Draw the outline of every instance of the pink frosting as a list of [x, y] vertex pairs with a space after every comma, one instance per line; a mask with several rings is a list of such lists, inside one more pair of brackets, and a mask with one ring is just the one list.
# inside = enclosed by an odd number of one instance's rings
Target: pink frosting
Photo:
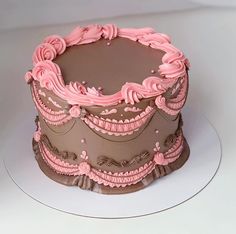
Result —
[[140, 37], [145, 35], [154, 33], [155, 32], [154, 29], [150, 28], [141, 28], [137, 29], [131, 28], [120, 28], [118, 32], [118, 36], [130, 39], [131, 40], [137, 41]]
[[115, 38], [116, 36], [117, 38], [118, 32], [118, 27], [117, 29], [116, 25], [111, 24], [107, 24], [103, 26], [102, 29], [103, 36], [105, 39], [109, 39], [110, 40]]
[[[157, 33], [151, 28], [143, 28], [139, 29], [127, 28], [118, 28], [112, 24], [107, 24], [103, 26], [99, 25], [90, 25], [86, 27], [77, 27], [67, 36], [64, 39], [59, 36], [54, 35], [46, 38], [43, 44], [39, 45], [36, 49], [33, 56], [34, 66], [32, 73], [33, 79], [38, 80], [41, 86], [53, 91], [56, 95], [71, 104], [87, 106], [95, 105], [104, 106], [110, 106], [118, 104], [123, 100], [127, 103], [133, 104], [144, 98], [159, 96], [167, 91], [167, 89], [173, 86], [180, 77], [186, 76], [186, 70], [189, 66], [189, 61], [184, 57], [183, 53], [170, 44], [170, 39], [166, 34]], [[162, 59], [163, 64], [159, 66], [159, 71], [162, 77], [153, 76], [145, 78], [142, 84], [132, 83], [127, 83], [122, 86], [120, 91], [111, 95], [104, 95], [98, 90], [93, 90], [93, 88], [88, 88], [88, 90], [82, 85], [76, 82], [65, 85], [59, 66], [52, 62], [56, 55], [64, 52], [66, 46], [70, 46], [91, 43], [100, 39], [102, 37], [109, 40], [111, 40], [116, 37], [122, 37], [139, 42], [140, 43], [165, 52], [165, 54]]]
[[52, 60], [56, 57], [57, 53], [53, 45], [52, 45], [48, 43], [43, 43], [39, 45], [34, 52], [33, 56], [32, 60], [33, 58], [33, 63], [35, 66], [38, 62], [48, 60]]
[[61, 54], [65, 51], [66, 47], [66, 43], [64, 39], [61, 37], [57, 35], [52, 35], [50, 36], [46, 38], [45, 38], [43, 42], [46, 43], [47, 43], [51, 44], [54, 48], [56, 52], [56, 53], [60, 55]]
[[69, 111], [70, 115], [75, 118], [79, 117], [81, 113], [81, 111], [80, 107], [75, 105], [76, 106], [72, 106]]

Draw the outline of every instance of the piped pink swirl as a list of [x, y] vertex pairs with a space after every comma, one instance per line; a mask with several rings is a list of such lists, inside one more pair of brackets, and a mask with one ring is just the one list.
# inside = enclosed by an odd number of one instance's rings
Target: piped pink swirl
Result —
[[32, 75], [35, 80], [40, 81], [45, 74], [45, 72], [49, 72], [50, 71], [54, 73], [59, 76], [61, 76], [61, 72], [59, 66], [51, 61], [49, 60], [45, 60], [47, 61], [42, 61], [37, 63], [34, 67], [32, 71]]
[[56, 52], [56, 53], [60, 55], [61, 54], [65, 51], [66, 47], [66, 43], [64, 39], [61, 37], [57, 35], [52, 35], [50, 36], [46, 38], [45, 38], [43, 42], [46, 43], [51, 44], [54, 48]]
[[110, 40], [115, 38], [116, 36], [117, 38], [118, 33], [118, 29], [116, 25], [112, 24], [107, 24], [102, 27], [103, 36], [105, 39], [109, 39]]
[[33, 63], [35, 66], [38, 62], [48, 60], [52, 60], [56, 57], [57, 53], [55, 49], [51, 44], [47, 43], [43, 43], [39, 45], [35, 50], [33, 54]]

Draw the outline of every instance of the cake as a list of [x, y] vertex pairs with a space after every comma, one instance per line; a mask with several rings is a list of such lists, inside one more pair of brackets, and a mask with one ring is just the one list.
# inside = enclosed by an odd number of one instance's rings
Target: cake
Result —
[[33, 53], [33, 68], [25, 73], [25, 79], [30, 87], [32, 98], [38, 113], [35, 120], [36, 130], [33, 136], [32, 144], [36, 159], [40, 168], [45, 175], [55, 181], [68, 186], [77, 186], [83, 189], [106, 194], [119, 194], [132, 192], [142, 189], [155, 180], [168, 174], [182, 167], [189, 157], [190, 152], [188, 144], [183, 134], [181, 111], [185, 103], [188, 91], [188, 76], [189, 62], [181, 51], [172, 45], [169, 36], [156, 32], [151, 28], [119, 28], [114, 24], [96, 25], [77, 27], [68, 35], [64, 37], [54, 35], [46, 37]]

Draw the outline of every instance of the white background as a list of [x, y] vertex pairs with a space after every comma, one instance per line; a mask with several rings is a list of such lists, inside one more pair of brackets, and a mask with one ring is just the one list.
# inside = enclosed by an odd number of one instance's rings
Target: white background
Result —
[[[236, 190], [235, 186], [236, 174], [235, 167], [236, 163], [235, 134], [236, 126], [235, 122], [236, 116], [235, 102], [236, 98], [235, 89], [236, 83], [235, 79], [236, 43], [236, 9], [231, 7], [217, 8], [202, 7], [183, 11], [116, 17], [112, 19], [85, 20], [82, 24], [94, 22], [103, 23], [112, 22], [124, 27], [137, 27], [150, 26], [171, 36], [175, 45], [183, 50], [190, 60], [192, 65], [190, 75], [191, 81], [189, 97], [187, 104], [201, 111], [215, 126], [221, 138], [223, 150], [223, 159], [219, 172], [211, 183], [202, 192], [192, 199], [179, 206], [161, 213], [140, 218], [117, 220], [107, 220], [83, 218], [62, 213], [44, 206], [38, 203], [27, 196], [15, 185], [7, 175], [0, 159], [0, 233], [88, 233], [129, 233], [133, 232], [140, 233], [163, 233], [167, 234], [208, 233], [235, 233], [234, 225], [236, 213]], [[1, 111], [0, 120], [0, 156], [6, 138], [10, 138], [9, 129], [13, 124], [21, 124], [17, 120], [21, 117], [27, 115], [27, 110], [32, 104], [28, 87], [24, 83], [23, 76], [25, 71], [30, 68], [32, 52], [35, 46], [48, 34], [57, 33], [64, 35], [70, 31], [76, 24], [71, 24], [37, 27], [28, 27], [33, 25], [24, 25], [28, 28], [21, 28], [21, 18], [25, 15], [21, 13], [19, 18], [14, 18], [12, 7], [6, 12], [0, 16], [4, 18], [1, 22], [0, 43], [0, 105]], [[21, 107], [21, 113], [10, 114], [16, 105]], [[70, 15], [70, 7], [68, 11], [65, 6], [63, 15]], [[26, 6], [23, 11], [26, 15], [30, 10]], [[9, 24], [4, 22], [5, 19], [12, 19]], [[55, 16], [58, 12], [52, 10], [51, 14]], [[46, 11], [45, 16], [50, 15]], [[53, 25], [53, 21], [48, 21]]]

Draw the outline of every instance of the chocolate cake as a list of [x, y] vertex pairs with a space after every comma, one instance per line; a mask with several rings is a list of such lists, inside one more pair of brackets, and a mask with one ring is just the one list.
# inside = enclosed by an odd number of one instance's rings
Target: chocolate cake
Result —
[[180, 112], [185, 103], [188, 90], [188, 73], [189, 63], [181, 51], [172, 45], [168, 36], [164, 34], [155, 32], [152, 28], [120, 28], [111, 24], [105, 25], [90, 25], [86, 27], [77, 27], [66, 37], [55, 35], [47, 37], [35, 50], [33, 54], [33, 68], [25, 74], [25, 78], [30, 87], [34, 103], [38, 112], [36, 119], [36, 131], [33, 137], [33, 149], [40, 168], [49, 178], [66, 185], [75, 186], [100, 193], [111, 194], [127, 193], [142, 189], [156, 179], [168, 174], [182, 166], [188, 158], [190, 151], [182, 130], [183, 123]]

